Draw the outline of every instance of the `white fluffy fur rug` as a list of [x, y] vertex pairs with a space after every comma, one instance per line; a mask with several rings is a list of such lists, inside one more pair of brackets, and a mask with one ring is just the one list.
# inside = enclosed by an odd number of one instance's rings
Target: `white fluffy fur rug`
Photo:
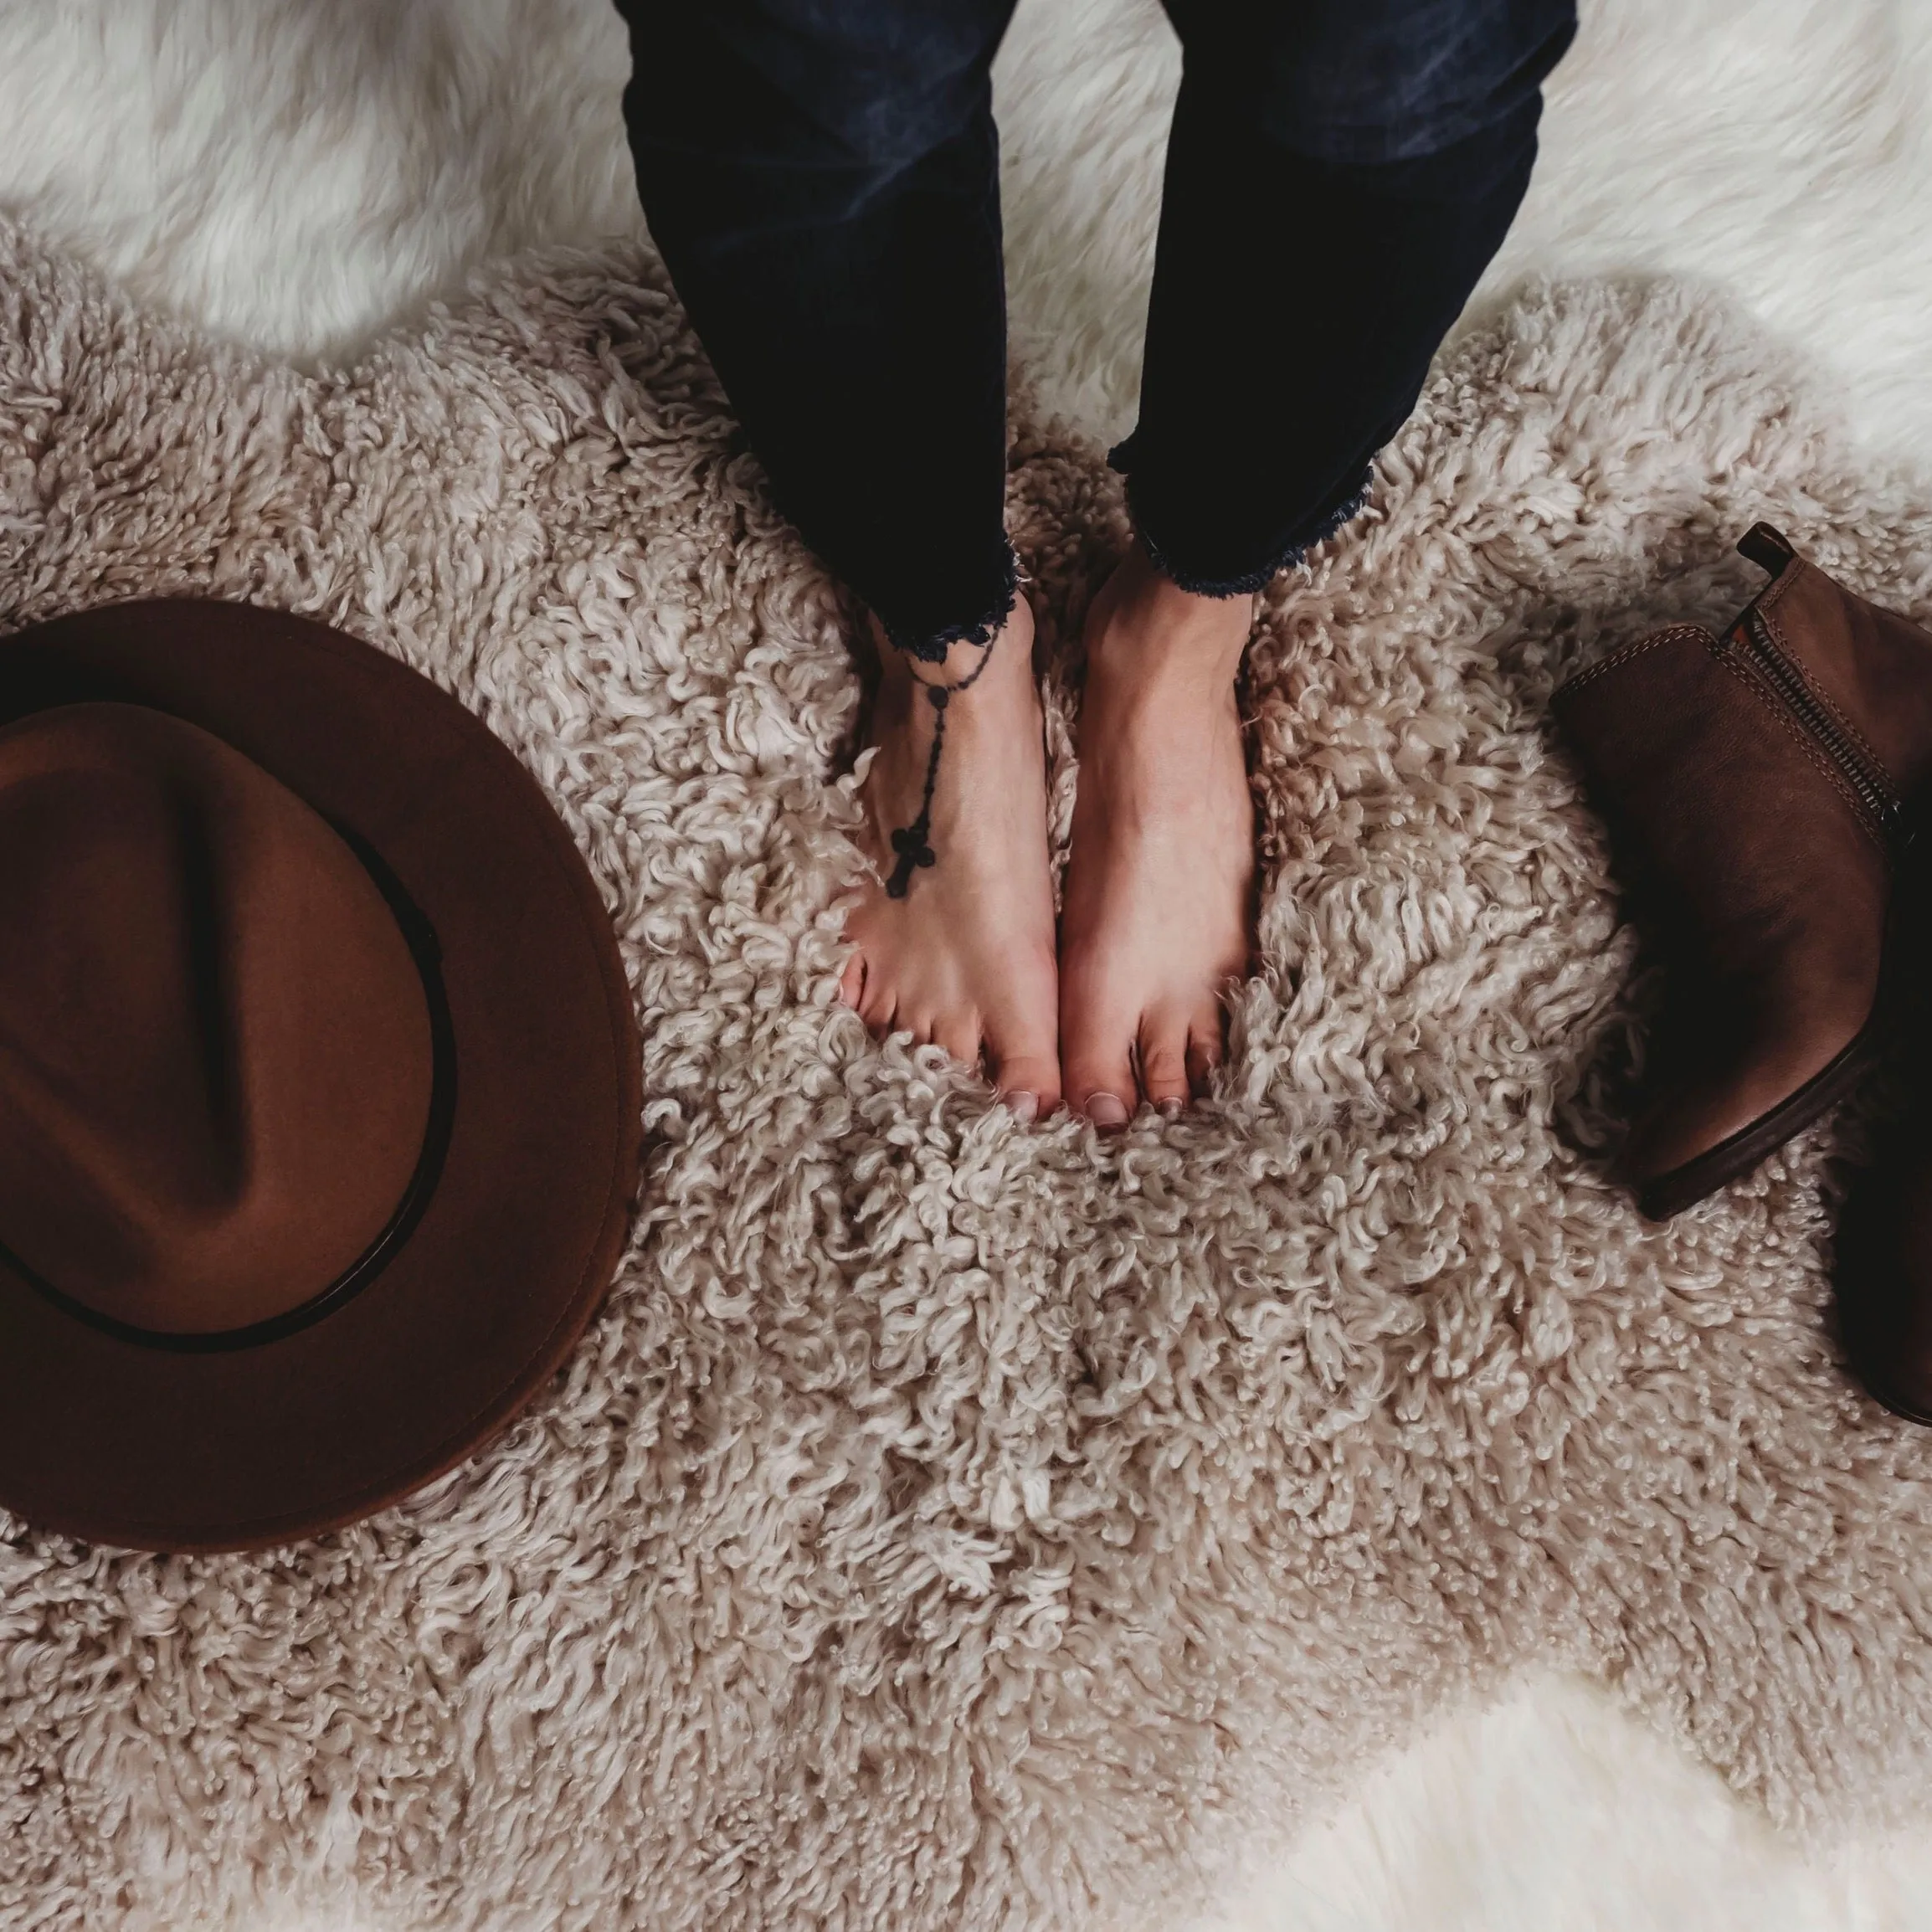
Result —
[[[1883, 475], [1868, 452], [1932, 429], [1923, 357], [1929, 36], [1916, 9], [1631, 4], [1589, 23], [1553, 101], [1547, 162], [1495, 285], [1526, 267], [1664, 267], [1724, 286], [1729, 307], [1673, 290], [1536, 291], [1460, 349], [1388, 470], [1378, 517], [1275, 601], [1258, 680], [1271, 814], [1270, 978], [1246, 996], [1230, 1102], [1216, 1118], [1098, 1151], [1073, 1127], [1016, 1133], [956, 1077], [869, 1043], [825, 1001], [833, 940], [811, 917], [843, 849], [822, 788], [853, 696], [823, 584], [758, 504], [672, 314], [614, 256], [513, 265], [474, 304], [316, 382], [200, 346], [10, 236], [0, 326], [0, 600], [9, 624], [85, 599], [197, 584], [325, 613], [407, 655], [477, 704], [553, 789], [620, 909], [650, 1028], [656, 1210], [615, 1302], [566, 1385], [509, 1442], [404, 1513], [275, 1562], [158, 1564], [12, 1537], [0, 1555], [0, 1917], [16, 1924], [196, 1924], [279, 1898], [292, 1924], [985, 1925], [1154, 1922], [1439, 1703], [1538, 1663], [1588, 1670], [1786, 1822], [1874, 1821], [1924, 1786], [1929, 1452], [1845, 1390], [1820, 1330], [1816, 1141], [1733, 1200], [1648, 1238], [1565, 1142], [1607, 1132], [1632, 1050], [1599, 845], [1539, 724], [1549, 679], [1637, 605], [1710, 609], [1749, 580], [1719, 537], [1768, 511], [1872, 589], [1932, 609], [1932, 491]], [[99, 4], [0, 13], [0, 190], [37, 231], [175, 311], [281, 354], [346, 356], [487, 252], [635, 227], [614, 110], [623, 39], [596, 5]], [[1139, 8], [1041, 3], [1023, 11], [1003, 65], [1017, 322], [1045, 401], [1105, 432], [1127, 403], [1169, 52]], [[1482, 1840], [1469, 1791], [1404, 1792], [1401, 1766], [1225, 1909], [1247, 1924], [1629, 1924], [1586, 1863], [1524, 1907], [1441, 1857], [1425, 1902], [1359, 1879], [1404, 1829]], [[1059, 634], [1098, 568], [1113, 511], [1091, 449], [1066, 429], [1026, 430], [1014, 509]], [[1786, 1851], [1745, 1834], [1706, 1882], [1714, 1900], [1750, 1869], [1767, 1924], [1881, 1922], [1843, 1896], [1763, 1884]], [[1583, 1844], [1592, 1805], [1635, 1803], [1611, 1776], [1585, 1789], [1539, 1777], [1522, 1832]], [[1548, 1690], [1539, 1721], [1662, 1777], [1595, 1704], [1587, 1735]], [[1451, 1762], [1508, 1770], [1508, 1733], [1464, 1719]]]

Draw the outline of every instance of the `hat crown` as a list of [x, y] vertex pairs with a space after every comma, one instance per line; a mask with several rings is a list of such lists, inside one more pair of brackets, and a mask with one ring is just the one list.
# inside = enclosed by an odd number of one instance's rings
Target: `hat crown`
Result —
[[275, 1320], [327, 1292], [384, 1233], [408, 1192], [425, 1143], [434, 1081], [432, 1028], [421, 974], [393, 912], [362, 861], [325, 820], [249, 758], [198, 726], [135, 703], [85, 702], [37, 712], [0, 731], [0, 1246], [53, 1292], [110, 1323], [155, 1338], [219, 1336]]

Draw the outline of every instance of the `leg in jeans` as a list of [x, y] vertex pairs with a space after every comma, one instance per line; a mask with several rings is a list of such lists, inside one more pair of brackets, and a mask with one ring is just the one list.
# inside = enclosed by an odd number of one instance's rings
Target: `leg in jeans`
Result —
[[[877, 1031], [906, 1030], [991, 1071], [1023, 1112], [1059, 1099], [1053, 925], [1039, 709], [1030, 666], [1031, 627], [1004, 530], [1006, 350], [995, 133], [988, 72], [1013, 0], [618, 0], [630, 28], [634, 74], [624, 104], [645, 211], [671, 276], [785, 514], [870, 612], [884, 650], [865, 794], [881, 881], [854, 896], [845, 929], [858, 948], [842, 991]], [[917, 683], [955, 686], [971, 675], [972, 689], [938, 707]], [[943, 718], [944, 758], [931, 755]]]
[[958, 0], [915, 8], [872, 0], [618, 0], [630, 28], [635, 64], [624, 107], [645, 215], [675, 285], [785, 513], [903, 650], [943, 658], [944, 638], [996, 628], [1013, 599], [1013, 566], [1004, 533], [1006, 342], [998, 176], [989, 70], [1013, 0]]
[[1218, 992], [1247, 962], [1253, 830], [1232, 686], [1251, 616], [1251, 595], [1359, 505], [1374, 455], [1411, 410], [1431, 357], [1506, 232], [1530, 176], [1542, 82], [1575, 30], [1572, 0], [1166, 0], [1185, 54], [1170, 141], [1138, 426], [1117, 452], [1140, 542], [1095, 604], [1081, 735], [1082, 761], [1061, 945], [1061, 1051], [1068, 1100], [1103, 1123], [1123, 1119], [1138, 1099], [1173, 1107], [1199, 1091], [1222, 1049]]

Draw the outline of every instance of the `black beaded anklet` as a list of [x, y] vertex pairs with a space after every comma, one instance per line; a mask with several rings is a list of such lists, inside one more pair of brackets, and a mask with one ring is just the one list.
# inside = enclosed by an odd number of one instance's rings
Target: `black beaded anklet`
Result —
[[914, 868], [933, 866], [937, 857], [929, 843], [931, 811], [943, 743], [948, 701], [955, 694], [970, 687], [977, 681], [991, 659], [996, 635], [978, 644], [983, 655], [970, 673], [950, 684], [931, 682], [912, 672], [913, 682], [924, 691], [935, 712], [934, 730], [919, 812], [911, 824], [891, 833], [891, 844], [899, 857], [885, 889], [889, 898], [902, 899], [907, 896]]

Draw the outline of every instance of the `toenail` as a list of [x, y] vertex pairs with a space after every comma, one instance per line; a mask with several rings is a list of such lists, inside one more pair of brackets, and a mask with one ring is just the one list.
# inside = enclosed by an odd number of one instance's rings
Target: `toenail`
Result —
[[1169, 1097], [1159, 1102], [1159, 1111], [1164, 1118], [1170, 1122], [1179, 1118], [1184, 1110], [1184, 1102], [1178, 1098]]
[[1002, 1097], [1006, 1106], [1021, 1124], [1031, 1123], [1039, 1113], [1039, 1096], [1032, 1092], [1021, 1090], [1006, 1093]]
[[1119, 1097], [1109, 1092], [1101, 1092], [1090, 1095], [1085, 1107], [1087, 1117], [1096, 1126], [1104, 1128], [1114, 1128], [1124, 1126], [1129, 1118], [1128, 1109]]

